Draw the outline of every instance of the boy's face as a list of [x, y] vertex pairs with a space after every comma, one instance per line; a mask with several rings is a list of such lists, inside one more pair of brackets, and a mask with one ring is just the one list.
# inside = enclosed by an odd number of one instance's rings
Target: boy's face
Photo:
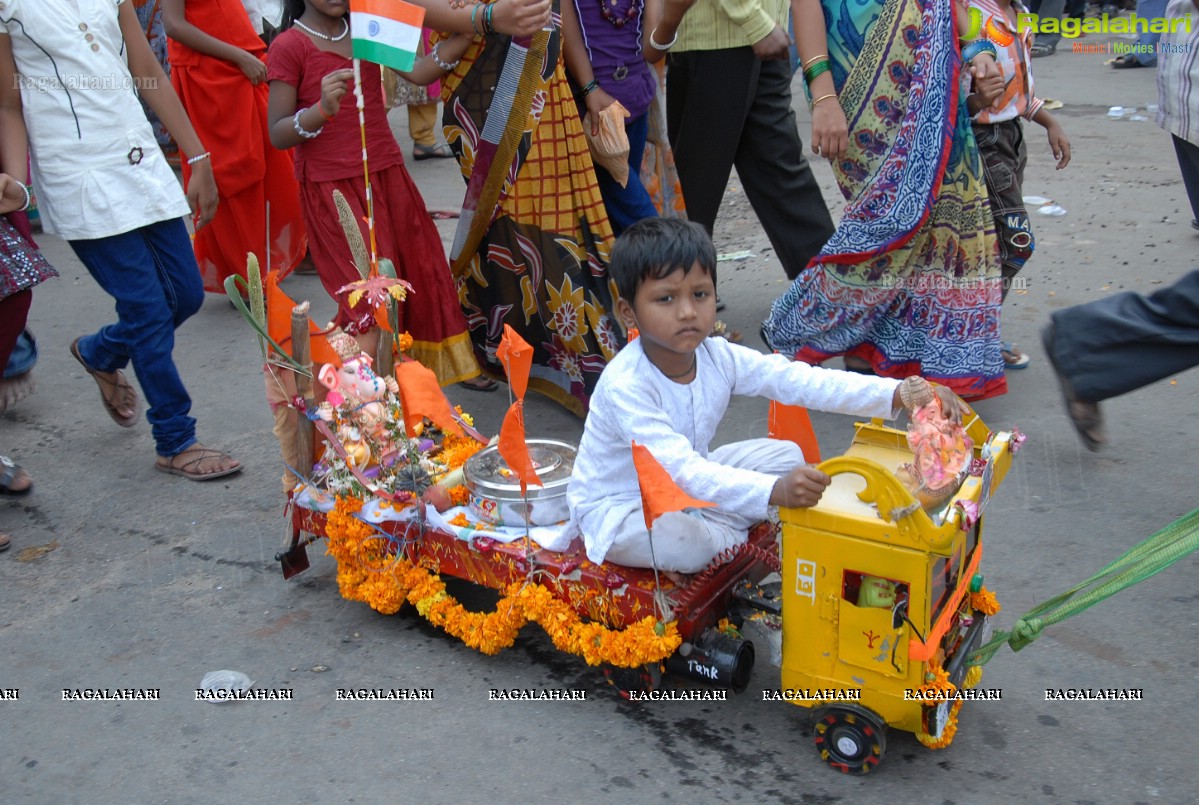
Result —
[[716, 320], [716, 299], [715, 286], [710, 273], [696, 262], [687, 273], [680, 268], [661, 279], [648, 279], [639, 286], [632, 304], [621, 297], [616, 308], [626, 323], [639, 328], [642, 347], [651, 361], [666, 373], [685, 368], [691, 362], [694, 351], [712, 331]]

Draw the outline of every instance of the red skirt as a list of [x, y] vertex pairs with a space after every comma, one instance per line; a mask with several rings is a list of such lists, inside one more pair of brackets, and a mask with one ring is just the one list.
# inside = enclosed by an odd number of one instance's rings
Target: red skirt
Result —
[[[480, 372], [440, 236], [425, 207], [425, 203], [402, 163], [370, 174], [374, 208], [377, 257], [391, 259], [399, 276], [415, 288], [399, 307], [399, 329], [414, 338], [409, 355], [434, 371], [443, 386], [478, 376]], [[364, 179], [360, 178], [300, 183], [300, 191], [309, 237], [310, 254], [322, 284], [338, 304], [337, 325], [352, 332], [373, 327], [373, 313], [364, 298], [352, 310], [338, 289], [360, 279], [348, 242], [341, 227], [332, 193], [338, 189], [350, 206], [368, 249], [370, 242], [366, 224], [366, 199]]]

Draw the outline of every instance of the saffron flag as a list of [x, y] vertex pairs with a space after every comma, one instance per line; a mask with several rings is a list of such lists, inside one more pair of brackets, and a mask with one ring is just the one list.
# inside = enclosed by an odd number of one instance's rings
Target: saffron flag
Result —
[[505, 323], [502, 336], [496, 352], [496, 357], [504, 367], [508, 377], [510, 387], [516, 399], [523, 400], [526, 392], [533, 354], [533, 348], [509, 325]]
[[651, 529], [654, 522], [663, 514], [688, 508], [712, 507], [717, 504], [692, 498], [680, 488], [645, 446], [632, 442], [633, 459], [637, 474], [643, 505], [643, 514], [647, 529]]
[[527, 495], [527, 488], [529, 484], [543, 485], [530, 458], [526, 441], [523, 414], [523, 400], [517, 400], [510, 407], [501, 426], [497, 449], [504, 461], [519, 479], [522, 497]]
[[395, 366], [394, 373], [399, 389], [399, 393], [407, 433], [412, 437], [423, 418], [427, 418], [445, 432], [462, 435], [462, 429], [454, 418], [452, 409], [439, 384], [434, 372], [415, 360], [405, 360]]
[[[296, 304], [279, 286], [279, 275], [277, 270], [272, 270], [263, 277], [264, 294], [267, 313], [267, 332], [274, 341], [290, 350], [291, 330], [291, 316]], [[309, 318], [310, 346], [310, 356], [315, 367], [326, 363], [341, 366], [342, 360], [329, 344], [326, 334]]]
[[350, 26], [353, 57], [389, 67], [396, 70], [407, 71], [413, 68], [418, 50], [425, 11], [423, 7], [398, 0], [350, 0]]

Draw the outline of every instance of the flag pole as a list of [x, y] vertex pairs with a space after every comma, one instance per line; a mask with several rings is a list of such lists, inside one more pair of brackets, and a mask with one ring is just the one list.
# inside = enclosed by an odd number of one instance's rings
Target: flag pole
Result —
[[352, 59], [354, 78], [354, 91], [359, 121], [366, 204], [366, 208], [370, 253], [371, 275], [378, 275], [378, 264], [375, 225], [373, 211], [373, 198], [368, 165], [366, 139], [364, 100], [361, 77], [360, 58]]

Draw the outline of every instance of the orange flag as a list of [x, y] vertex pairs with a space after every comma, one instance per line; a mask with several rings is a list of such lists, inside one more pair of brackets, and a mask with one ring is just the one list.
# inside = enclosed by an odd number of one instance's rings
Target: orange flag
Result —
[[713, 507], [714, 503], [693, 498], [685, 493], [673, 480], [667, 472], [646, 447], [633, 442], [632, 446], [633, 456], [643, 503], [643, 513], [647, 529], [651, 529], [654, 522], [663, 514], [688, 508]]
[[394, 375], [399, 387], [399, 393], [407, 432], [411, 435], [425, 416], [444, 431], [462, 435], [463, 431], [455, 419], [450, 405], [441, 388], [433, 371], [416, 361], [406, 360], [395, 365]]
[[527, 488], [529, 484], [544, 486], [536, 472], [528, 452], [525, 436], [525, 430], [523, 416], [523, 400], [517, 400], [510, 407], [501, 426], [498, 444], [498, 451], [507, 465], [519, 478], [522, 496], [527, 495]]
[[[264, 292], [267, 314], [267, 332], [273, 340], [288, 349], [291, 337], [291, 319], [292, 311], [296, 304], [278, 285], [278, 271], [272, 271], [263, 276]], [[342, 361], [318, 327], [310, 319], [309, 324], [311, 358], [314, 366], [318, 367], [326, 363], [341, 367]]]
[[533, 349], [510, 325], [504, 324], [502, 337], [496, 352], [497, 359], [502, 363], [508, 376], [509, 384], [517, 400], [523, 400], [526, 392], [533, 354]]

